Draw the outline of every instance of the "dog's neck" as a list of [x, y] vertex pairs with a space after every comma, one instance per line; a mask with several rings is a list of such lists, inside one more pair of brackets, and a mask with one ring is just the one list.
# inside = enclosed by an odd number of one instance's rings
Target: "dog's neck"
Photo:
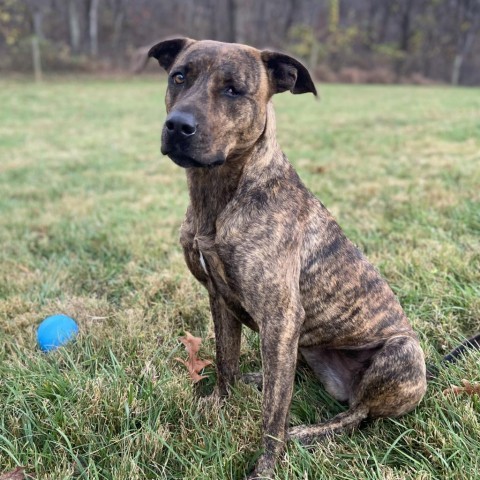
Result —
[[249, 181], [249, 177], [258, 183], [262, 178], [266, 181], [273, 175], [278, 175], [278, 172], [285, 169], [285, 164], [289, 165], [276, 141], [276, 133], [275, 116], [272, 103], [268, 102], [265, 129], [260, 137], [248, 151], [226, 161], [223, 165], [211, 168], [187, 168], [187, 177], [190, 199], [190, 207], [195, 219], [197, 232], [204, 235], [214, 234], [216, 230], [215, 226], [217, 218], [232, 199], [240, 185]]

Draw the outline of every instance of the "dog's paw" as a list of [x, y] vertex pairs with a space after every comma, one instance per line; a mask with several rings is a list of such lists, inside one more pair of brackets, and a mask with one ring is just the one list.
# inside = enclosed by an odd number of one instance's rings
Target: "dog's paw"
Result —
[[274, 469], [272, 468], [259, 470], [258, 467], [246, 477], [245, 476], [245, 480], [273, 480], [274, 478]]
[[266, 474], [262, 473], [256, 473], [256, 471], [254, 471], [246, 477], [245, 476], [245, 480], [273, 480], [273, 470], [271, 474], [270, 473]]
[[210, 409], [214, 408], [215, 409], [220, 409], [224, 404], [227, 397], [226, 395], [222, 395], [218, 388], [216, 386], [211, 394], [201, 398], [199, 401], [200, 406], [208, 407]]
[[263, 454], [259, 459], [254, 469], [246, 478], [246, 480], [274, 480], [274, 460], [271, 455]]
[[256, 386], [259, 390], [262, 390], [263, 386], [263, 376], [262, 372], [253, 372], [249, 373], [241, 374], [240, 379], [243, 383], [252, 385]]
[[329, 423], [313, 425], [302, 425], [290, 428], [287, 432], [287, 440], [290, 441], [295, 440], [305, 447], [313, 447], [321, 441], [327, 438], [331, 438], [334, 434]]
[[288, 429], [287, 433], [287, 437], [288, 441], [294, 440], [298, 441], [301, 445], [306, 446], [311, 446], [314, 441], [314, 437], [311, 433], [309, 427], [305, 425], [301, 425]]
[[225, 402], [225, 400], [229, 397], [230, 393], [229, 389], [222, 389], [217, 386], [215, 386], [213, 392], [207, 397], [209, 398], [211, 402], [221, 405]]

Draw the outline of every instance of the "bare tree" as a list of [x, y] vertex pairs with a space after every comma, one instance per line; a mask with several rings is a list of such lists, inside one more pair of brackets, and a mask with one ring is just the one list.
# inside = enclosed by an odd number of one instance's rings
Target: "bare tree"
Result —
[[419, 1], [411, 0], [397, 0], [397, 5], [399, 32], [399, 40], [398, 45], [401, 55], [397, 59], [395, 63], [395, 70], [398, 77], [405, 73], [405, 67], [409, 52], [412, 33], [412, 19], [415, 12], [415, 7], [418, 6]]
[[129, 0], [110, 0], [111, 4], [111, 8], [113, 12], [113, 23], [112, 44], [112, 48], [115, 50], [118, 46], [120, 42], [121, 37], [125, 19], [126, 9], [127, 4]]
[[471, 50], [476, 33], [480, 26], [480, 0], [457, 0], [457, 16], [459, 25], [456, 46], [456, 52], [452, 66], [451, 81], [452, 85], [458, 85], [460, 81], [462, 69], [466, 57]]
[[43, 27], [44, 16], [50, 7], [50, 0], [24, 0], [26, 6], [31, 18], [32, 32], [31, 40], [32, 48], [32, 60], [35, 79], [38, 83], [41, 81], [43, 76], [42, 67], [40, 43], [44, 38]]
[[237, 23], [236, 16], [237, 8], [235, 0], [227, 0], [227, 23], [229, 32], [228, 34], [227, 41], [232, 42], [232, 43], [236, 42], [236, 37]]
[[98, 54], [98, 14], [99, 0], [90, 0], [88, 13], [89, 23], [89, 32], [90, 54], [92, 57], [96, 57]]
[[70, 41], [70, 45], [73, 53], [77, 53], [80, 51], [81, 35], [80, 24], [80, 20], [78, 6], [78, 0], [68, 0], [68, 15], [69, 23]]

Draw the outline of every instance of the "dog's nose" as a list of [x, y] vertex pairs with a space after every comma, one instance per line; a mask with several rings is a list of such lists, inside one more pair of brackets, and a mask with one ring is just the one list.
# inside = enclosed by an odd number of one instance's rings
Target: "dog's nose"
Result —
[[195, 118], [192, 114], [184, 112], [179, 111], [175, 111], [170, 113], [167, 117], [165, 124], [166, 129], [169, 134], [180, 134], [181, 136], [188, 137], [194, 135], [196, 131], [196, 123]]

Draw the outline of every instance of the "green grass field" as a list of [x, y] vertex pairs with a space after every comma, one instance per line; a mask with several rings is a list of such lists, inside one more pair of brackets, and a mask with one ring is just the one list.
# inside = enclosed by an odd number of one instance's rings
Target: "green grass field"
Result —
[[[214, 344], [206, 294], [188, 272], [176, 237], [188, 200], [184, 172], [158, 152], [165, 86], [158, 78], [86, 80], [53, 80], [38, 86], [25, 81], [0, 80], [0, 474], [21, 465], [35, 479], [240, 479], [260, 455], [261, 394], [254, 387], [240, 384], [221, 409], [200, 396], [214, 387], [214, 369], [200, 388], [193, 388], [184, 367], [173, 358], [186, 355], [177, 338], [187, 330], [204, 338], [203, 358], [213, 358]], [[430, 363], [434, 363], [461, 339], [480, 330], [480, 90], [397, 86], [320, 86], [320, 102], [307, 95], [280, 94], [275, 100], [280, 143], [307, 185], [334, 214], [346, 232], [388, 279], [420, 337]], [[290, 443], [277, 467], [277, 479], [480, 479], [480, 397], [443, 394], [443, 390], [464, 380], [480, 381], [479, 354], [475, 353], [442, 371], [417, 410], [401, 419], [375, 421], [354, 434], [339, 436], [308, 450]], [[307, 372], [300, 372], [296, 382], [290, 423], [318, 422], [342, 410]], [[77, 318], [82, 333], [77, 342], [47, 356], [35, 346], [35, 328], [43, 317], [61, 312]], [[260, 369], [257, 335], [245, 331], [241, 362], [244, 372]]]

